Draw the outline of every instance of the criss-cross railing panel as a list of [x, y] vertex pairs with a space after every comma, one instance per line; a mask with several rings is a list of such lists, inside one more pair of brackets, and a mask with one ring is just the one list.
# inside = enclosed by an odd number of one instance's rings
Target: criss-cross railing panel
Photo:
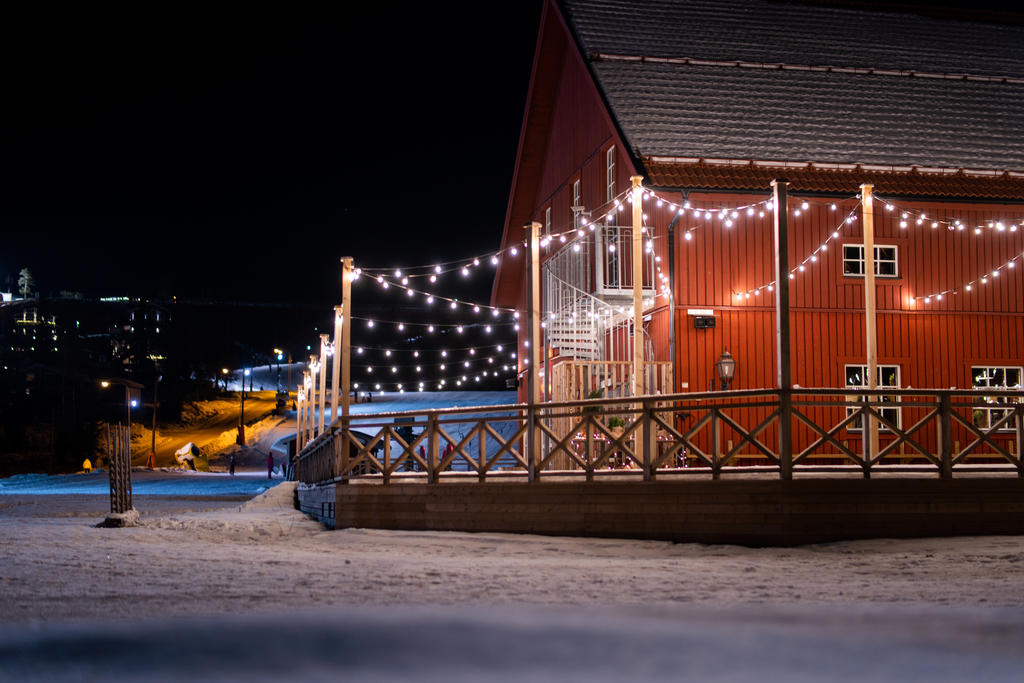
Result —
[[[901, 389], [800, 389], [785, 393], [774, 390], [753, 390], [615, 398], [530, 405], [522, 404], [353, 416], [337, 422], [302, 449], [298, 457], [298, 475], [306, 483], [356, 479], [387, 484], [397, 477], [434, 483], [447, 476], [474, 475], [482, 482], [494, 474], [532, 481], [542, 477], [584, 475], [588, 480], [607, 475], [654, 477], [707, 472], [713, 477], [751, 465], [776, 469], [783, 478], [801, 471], [853, 468], [868, 477], [872, 471], [895, 471], [906, 467], [931, 469], [946, 478], [965, 468], [1007, 468], [1024, 477], [1021, 449], [1024, 439], [1024, 392], [988, 389], [980, 391]], [[788, 425], [792, 445], [788, 452], [781, 447], [782, 425]]]

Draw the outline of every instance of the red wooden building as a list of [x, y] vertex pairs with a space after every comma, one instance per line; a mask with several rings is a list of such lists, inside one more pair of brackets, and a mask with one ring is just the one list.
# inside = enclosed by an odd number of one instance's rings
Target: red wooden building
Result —
[[[1024, 358], [1024, 70], [1023, 27], [913, 14], [845, 9], [806, 3], [696, 0], [692, 2], [550, 0], [544, 4], [502, 246], [524, 241], [524, 225], [536, 220], [552, 238], [544, 243], [544, 319], [552, 398], [577, 396], [596, 385], [576, 382], [568, 393], [558, 363], [629, 359], [621, 332], [629, 327], [632, 280], [628, 235], [630, 176], [642, 176], [645, 193], [644, 327], [646, 360], [666, 363], [665, 380], [649, 377], [648, 392], [705, 391], [715, 379], [715, 364], [726, 347], [738, 362], [732, 389], [775, 387], [771, 180], [787, 179], [789, 194], [793, 384], [804, 387], [865, 386], [865, 295], [862, 184], [873, 186], [879, 386], [959, 388], [1021, 387]], [[492, 292], [494, 304], [526, 309], [525, 262], [505, 255]], [[974, 411], [980, 427], [1001, 414]]]

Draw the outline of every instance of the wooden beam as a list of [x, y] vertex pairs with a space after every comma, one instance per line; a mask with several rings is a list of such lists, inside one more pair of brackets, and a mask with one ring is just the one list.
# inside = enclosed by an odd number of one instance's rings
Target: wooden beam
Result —
[[[865, 301], [867, 388], [872, 390], [877, 388], [878, 373], [877, 368], [877, 323], [874, 244], [873, 201], [873, 185], [864, 183], [861, 187], [862, 192], [864, 276], [865, 288]], [[867, 445], [871, 453], [864, 453], [865, 460], [869, 460], [877, 455], [879, 447], [877, 419], [868, 414], [866, 427]], [[866, 476], [870, 470], [865, 469]]]
[[349, 442], [350, 382], [351, 336], [352, 307], [351, 298], [351, 283], [353, 275], [353, 259], [349, 257], [342, 257], [342, 302], [340, 314], [341, 318], [341, 337], [340, 354], [341, 358], [339, 395], [341, 406], [341, 462], [347, 466], [350, 451]]
[[793, 442], [792, 437], [792, 388], [790, 326], [788, 230], [788, 181], [779, 179], [771, 182], [773, 191], [775, 264], [777, 382], [779, 392], [779, 446], [780, 478], [786, 480], [792, 479]]
[[530, 425], [527, 436], [527, 445], [529, 469], [528, 476], [530, 481], [535, 481], [537, 477], [536, 465], [539, 461], [540, 431], [536, 426], [537, 412], [540, 401], [540, 384], [538, 380], [538, 373], [540, 369], [540, 322], [541, 310], [540, 287], [540, 258], [539, 235], [541, 224], [535, 221], [523, 227], [528, 231], [528, 271], [527, 314], [529, 350], [527, 368], [529, 403], [528, 421]]
[[634, 397], [644, 395], [643, 323], [642, 291], [643, 265], [642, 200], [642, 176], [631, 176], [632, 188], [632, 272], [633, 288], [633, 378], [632, 389]]

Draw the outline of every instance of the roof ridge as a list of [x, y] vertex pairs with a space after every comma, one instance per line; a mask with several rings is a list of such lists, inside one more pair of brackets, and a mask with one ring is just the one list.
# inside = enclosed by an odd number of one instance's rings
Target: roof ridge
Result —
[[906, 70], [881, 69], [870, 67], [845, 67], [825, 65], [804, 65], [781, 63], [771, 63], [730, 60], [726, 61], [702, 59], [686, 57], [660, 57], [640, 55], [628, 55], [596, 52], [589, 55], [591, 61], [659, 63], [735, 68], [744, 68], [766, 70], [784, 70], [903, 77], [907, 77], [1003, 83], [1024, 84], [1024, 78], [1005, 76], [992, 76], [973, 74], [960, 74]]

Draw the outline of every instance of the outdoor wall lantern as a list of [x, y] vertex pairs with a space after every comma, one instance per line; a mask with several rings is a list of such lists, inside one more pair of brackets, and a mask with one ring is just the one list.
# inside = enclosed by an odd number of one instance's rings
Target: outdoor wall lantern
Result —
[[716, 370], [721, 383], [721, 388], [723, 391], [728, 390], [731, 382], [734, 376], [736, 366], [736, 362], [726, 348], [721, 355], [719, 359], [715, 364]]

